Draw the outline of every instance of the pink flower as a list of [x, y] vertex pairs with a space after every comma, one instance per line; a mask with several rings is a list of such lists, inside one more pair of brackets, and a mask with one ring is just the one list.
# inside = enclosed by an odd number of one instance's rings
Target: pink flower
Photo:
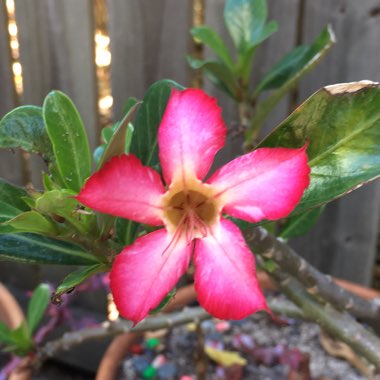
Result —
[[309, 182], [309, 168], [307, 163], [306, 146], [299, 149], [275, 148], [261, 148], [233, 160], [216, 171], [206, 182], [202, 182], [211, 167], [215, 154], [224, 146], [226, 129], [215, 99], [196, 89], [179, 90], [173, 89], [158, 131], [159, 155], [165, 186], [156, 170], [145, 166], [133, 155], [124, 155], [112, 158], [102, 169], [89, 178], [77, 198], [83, 204], [95, 210], [154, 226], [165, 227], [140, 237], [131, 245], [127, 247], [115, 258], [110, 275], [110, 283], [115, 302], [122, 316], [137, 323], [146, 317], [175, 285], [188, 268], [192, 254], [195, 267], [195, 286], [200, 304], [213, 315], [222, 319], [241, 319], [259, 310], [268, 310], [256, 277], [254, 258], [237, 226], [223, 217], [223, 213], [251, 222], [257, 222], [263, 219], [272, 220], [285, 217], [295, 208]]

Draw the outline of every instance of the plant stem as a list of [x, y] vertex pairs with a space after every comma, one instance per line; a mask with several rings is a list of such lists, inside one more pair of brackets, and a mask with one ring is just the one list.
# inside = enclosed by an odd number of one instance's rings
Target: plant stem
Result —
[[[44, 346], [40, 347], [37, 352], [37, 361], [39, 364], [46, 359], [55, 355], [59, 352], [64, 350], [68, 350], [78, 345], [88, 341], [103, 339], [125, 333], [151, 331], [166, 328], [170, 328], [195, 321], [202, 321], [213, 317], [200, 307], [194, 307], [192, 308], [186, 308], [179, 312], [175, 312], [168, 314], [164, 314], [148, 318], [133, 328], [131, 323], [121, 319], [114, 322], [106, 321], [102, 323], [97, 327], [85, 328], [72, 332], [68, 332], [64, 334], [59, 338], [55, 340], [47, 342]], [[292, 318], [303, 318], [303, 313], [300, 309], [289, 302], [275, 299], [276, 300], [268, 300], [268, 304], [273, 313], [285, 315]]]
[[326, 331], [333, 336], [346, 343], [359, 355], [364, 358], [378, 370], [380, 370], [380, 339], [372, 332], [368, 330], [355, 320], [347, 313], [337, 311], [334, 307], [329, 304], [321, 305], [314, 297], [307, 293], [305, 289], [298, 281], [279, 270], [275, 270], [272, 274], [273, 278], [277, 281], [281, 289], [297, 306], [301, 308], [305, 316], [315, 321]]
[[258, 227], [245, 231], [246, 240], [252, 249], [254, 253], [258, 254], [267, 259], [272, 259], [280, 266], [282, 270], [290, 274], [306, 287], [307, 292], [317, 296], [333, 305], [338, 309], [348, 311], [356, 317], [377, 320], [380, 318], [380, 305], [379, 300], [366, 300], [342, 288], [336, 284], [330, 276], [324, 275], [302, 258], [286, 244], [269, 233], [263, 227]]

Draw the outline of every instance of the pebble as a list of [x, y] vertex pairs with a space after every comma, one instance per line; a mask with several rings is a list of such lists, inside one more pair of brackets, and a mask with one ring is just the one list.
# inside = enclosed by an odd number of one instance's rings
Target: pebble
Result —
[[146, 369], [149, 365], [149, 361], [143, 356], [135, 356], [132, 358], [134, 370], [135, 369], [139, 374], [142, 374]]
[[157, 373], [159, 379], [164, 380], [174, 380], [177, 378], [178, 372], [175, 364], [173, 363], [165, 363], [160, 367], [158, 368]]

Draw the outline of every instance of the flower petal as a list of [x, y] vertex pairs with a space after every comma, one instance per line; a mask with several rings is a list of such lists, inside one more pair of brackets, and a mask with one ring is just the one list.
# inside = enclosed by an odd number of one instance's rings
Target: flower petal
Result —
[[273, 220], [285, 217], [293, 210], [300, 200], [304, 191], [309, 184], [309, 176], [310, 170], [306, 153], [306, 145], [300, 149], [278, 148], [261, 148], [235, 159], [219, 169], [207, 182], [217, 191], [216, 197], [222, 197], [221, 202], [224, 206], [223, 211], [232, 216], [252, 222], [257, 222], [263, 219]]
[[159, 155], [165, 181], [169, 185], [174, 180], [182, 181], [185, 186], [187, 178], [196, 176], [199, 179], [203, 179], [208, 172], [211, 166], [215, 155], [224, 145], [226, 130], [221, 114], [221, 108], [217, 106], [216, 99], [209, 96], [199, 89], [189, 89], [182, 91], [173, 89], [158, 131], [158, 135]]
[[247, 245], [238, 227], [228, 220], [222, 219], [220, 223], [216, 225], [207, 237], [197, 240], [194, 253], [195, 271], [195, 286], [200, 304], [210, 313], [214, 316], [221, 319], [242, 319], [259, 310], [268, 310], [265, 299], [260, 288], [256, 277], [254, 257]]
[[183, 275], [188, 267], [192, 250], [192, 245], [187, 245], [184, 239], [180, 239], [176, 244], [174, 243], [167, 250], [173, 236], [169, 234], [164, 229], [160, 229], [137, 239], [134, 244], [126, 248], [116, 257], [111, 270], [110, 277], [110, 285], [115, 303], [121, 315], [125, 318], [131, 320], [136, 324], [146, 317], [150, 310], [158, 306], [160, 302], [175, 286], [181, 275]]
[[162, 211], [160, 206], [162, 194], [164, 194], [165, 189], [160, 178], [159, 174], [149, 167], [145, 167], [134, 155], [123, 155], [122, 156], [114, 157], [104, 165], [104, 167], [89, 178], [76, 198], [81, 203], [97, 211], [153, 225], [162, 225], [161, 215]]

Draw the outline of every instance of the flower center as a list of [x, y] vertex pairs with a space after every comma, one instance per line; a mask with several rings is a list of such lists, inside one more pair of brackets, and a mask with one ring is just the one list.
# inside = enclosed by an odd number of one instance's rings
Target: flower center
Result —
[[201, 238], [207, 236], [208, 228], [218, 218], [218, 210], [215, 201], [209, 196], [208, 191], [203, 192], [194, 190], [178, 191], [172, 195], [168, 194], [167, 201], [164, 208], [164, 218], [166, 222], [168, 230], [170, 230], [178, 236], [184, 234], [188, 243], [190, 243], [195, 238]]

